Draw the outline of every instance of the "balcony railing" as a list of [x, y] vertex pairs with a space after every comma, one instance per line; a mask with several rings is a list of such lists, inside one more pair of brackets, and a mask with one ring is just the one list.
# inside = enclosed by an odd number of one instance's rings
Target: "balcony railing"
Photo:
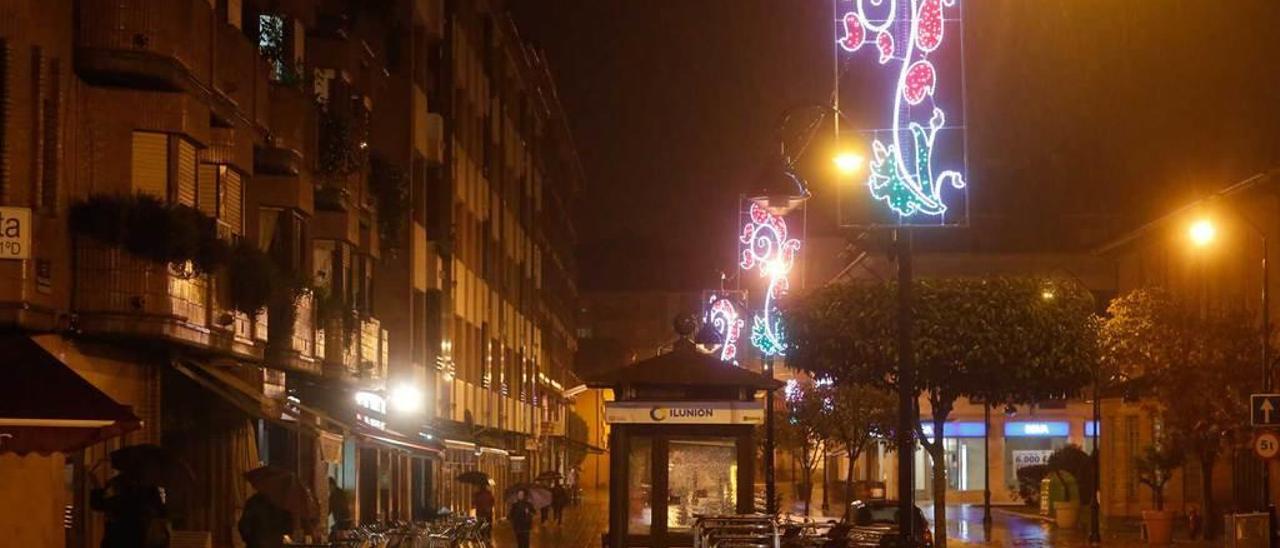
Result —
[[[316, 374], [322, 374], [321, 359], [324, 345], [318, 342], [320, 338], [316, 326], [314, 295], [304, 294], [296, 302], [292, 330], [278, 330], [272, 336], [268, 349], [267, 363], [272, 367], [289, 370], [293, 370]], [[277, 337], [283, 338], [287, 337], [287, 341], [276, 340]], [[287, 318], [278, 318], [277, 321], [285, 321]]]
[[317, 332], [316, 341], [316, 354], [323, 357], [323, 373], [328, 376], [345, 380], [359, 380], [362, 384], [380, 385], [387, 377], [389, 347], [387, 330], [382, 328], [379, 320], [372, 317], [359, 321], [350, 335], [344, 333], [343, 319], [333, 319], [322, 322], [325, 328]]
[[74, 299], [78, 329], [90, 334], [136, 338], [155, 338], [254, 359], [260, 359], [266, 332], [266, 314], [253, 318], [243, 313], [232, 311], [216, 298], [217, 282], [206, 275], [196, 274], [182, 267], [157, 263], [137, 257], [121, 249], [82, 239], [76, 246]]
[[80, 69], [91, 74], [110, 78], [127, 77], [131, 83], [147, 83], [175, 89], [183, 88], [184, 80], [189, 77], [205, 84], [210, 82], [209, 46], [214, 20], [211, 6], [207, 0], [80, 0], [79, 5], [77, 36], [77, 63]]

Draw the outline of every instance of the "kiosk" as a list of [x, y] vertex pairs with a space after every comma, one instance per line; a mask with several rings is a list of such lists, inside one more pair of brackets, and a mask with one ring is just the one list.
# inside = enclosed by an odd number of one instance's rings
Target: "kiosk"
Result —
[[692, 330], [686, 325], [678, 327], [681, 336], [670, 352], [607, 372], [588, 382], [590, 387], [613, 389], [615, 401], [605, 405], [605, 420], [611, 425], [610, 440], [609, 526], [603, 545], [610, 547], [643, 546], [655, 548], [692, 546], [691, 529], [697, 516], [755, 513], [756, 427], [764, 423], [764, 408], [756, 394], [780, 388], [781, 382], [725, 362], [699, 350], [689, 337]]

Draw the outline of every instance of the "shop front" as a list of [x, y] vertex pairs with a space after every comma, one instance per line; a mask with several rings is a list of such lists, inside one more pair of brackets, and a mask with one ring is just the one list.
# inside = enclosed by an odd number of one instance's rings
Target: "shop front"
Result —
[[755, 430], [764, 420], [763, 404], [755, 399], [757, 392], [779, 388], [782, 384], [699, 352], [689, 340], [680, 339], [672, 352], [606, 373], [589, 384], [594, 387], [613, 389], [616, 400], [605, 405], [605, 420], [610, 426], [609, 529], [604, 544], [611, 547], [635, 546], [662, 547], [692, 545], [691, 529], [698, 515], [753, 514], [756, 452]]
[[[946, 463], [947, 486], [949, 501], [967, 501], [971, 496], [975, 500], [980, 499], [986, 476], [986, 449], [984, 441], [987, 426], [982, 422], [956, 421], [944, 424], [943, 435], [944, 459]], [[927, 452], [918, 449], [915, 457], [916, 475], [916, 489], [919, 495], [927, 499], [933, 498], [933, 469]], [[922, 424], [922, 429], [926, 438], [930, 440], [934, 439], [934, 425], [926, 419]]]
[[1017, 485], [1017, 471], [1028, 466], [1047, 464], [1050, 456], [1054, 451], [1070, 444], [1070, 421], [1062, 420], [1052, 421], [1008, 421], [1004, 423], [1004, 446], [1005, 482], [1010, 485]]

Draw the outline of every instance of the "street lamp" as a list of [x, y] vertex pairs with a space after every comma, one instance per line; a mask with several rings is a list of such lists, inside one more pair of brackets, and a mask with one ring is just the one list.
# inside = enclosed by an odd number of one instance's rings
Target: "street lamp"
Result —
[[[1263, 393], [1270, 393], [1272, 389], [1272, 367], [1270, 351], [1270, 329], [1269, 266], [1268, 262], [1269, 252], [1267, 233], [1237, 210], [1233, 210], [1245, 225], [1251, 229], [1260, 240], [1262, 256], [1260, 264], [1262, 277], [1261, 296], [1261, 328]], [[1270, 479], [1269, 462], [1263, 459], [1262, 463], [1260, 484], [1264, 506], [1268, 514], [1268, 546], [1275, 546], [1274, 529], [1275, 509], [1270, 496]], [[1202, 218], [1193, 222], [1188, 229], [1188, 235], [1192, 243], [1198, 247], [1205, 247], [1215, 240], [1217, 232], [1215, 224], [1209, 218]]]
[[862, 169], [865, 159], [862, 155], [851, 151], [843, 151], [836, 154], [833, 158], [833, 162], [840, 174], [848, 176], [855, 175]]

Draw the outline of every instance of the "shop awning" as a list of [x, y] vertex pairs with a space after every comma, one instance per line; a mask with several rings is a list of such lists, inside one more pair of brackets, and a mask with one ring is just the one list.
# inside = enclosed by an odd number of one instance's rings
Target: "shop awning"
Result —
[[341, 431], [349, 428], [324, 413], [295, 401], [282, 401], [264, 394], [259, 388], [238, 377], [226, 367], [183, 359], [172, 361], [173, 369], [250, 416], [265, 419], [290, 429], [297, 429], [305, 425], [317, 431], [333, 430]]
[[357, 438], [378, 445], [391, 449], [417, 453], [427, 457], [442, 458], [444, 454], [444, 445], [438, 442], [426, 440], [415, 440], [393, 431], [381, 430], [361, 424], [357, 424], [354, 429]]
[[552, 437], [562, 439], [565, 443], [583, 448], [589, 452], [595, 454], [602, 454], [607, 453], [605, 449], [591, 444], [587, 442], [571, 438], [561, 435], [553, 435]]
[[42, 454], [73, 451], [138, 428], [142, 424], [128, 406], [120, 405], [26, 335], [0, 335], [0, 353], [3, 357], [4, 380], [0, 384], [0, 453], [9, 452], [20, 454], [34, 452]]

